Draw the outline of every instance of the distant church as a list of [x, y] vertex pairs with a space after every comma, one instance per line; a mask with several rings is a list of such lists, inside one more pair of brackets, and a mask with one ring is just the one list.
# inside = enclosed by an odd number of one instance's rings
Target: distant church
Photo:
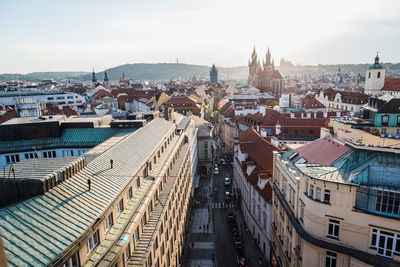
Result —
[[254, 46], [254, 49], [251, 58], [248, 63], [249, 71], [248, 83], [253, 86], [257, 88], [262, 92], [266, 92], [270, 93], [275, 96], [280, 96], [283, 92], [283, 79], [279, 71], [275, 69], [274, 60], [271, 61], [271, 54], [269, 48], [267, 52], [265, 62], [264, 60], [262, 68], [260, 62], [257, 58], [257, 54]]
[[366, 73], [365, 88], [364, 93], [373, 96], [388, 95], [392, 96], [396, 98], [400, 98], [400, 78], [392, 78], [386, 77], [385, 69], [382, 63], [379, 62], [379, 58], [378, 53], [375, 58], [374, 63], [370, 65]]

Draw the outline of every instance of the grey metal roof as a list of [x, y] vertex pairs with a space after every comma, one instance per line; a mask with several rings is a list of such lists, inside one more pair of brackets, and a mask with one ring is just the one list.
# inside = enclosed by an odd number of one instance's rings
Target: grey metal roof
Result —
[[[37, 266], [46, 265], [55, 260], [57, 256], [65, 251], [95, 223], [96, 219], [102, 216], [107, 207], [115, 201], [121, 192], [160, 143], [164, 141], [164, 136], [175, 128], [175, 124], [161, 119], [154, 119], [149, 124], [133, 133], [100, 155], [88, 164], [88, 166], [74, 176], [47, 193], [0, 210], [0, 232], [3, 238], [6, 256], [10, 266], [25, 266], [30, 265]], [[87, 178], [91, 178], [91, 191], [87, 190]], [[110, 159], [113, 159], [114, 167], [110, 170]]]

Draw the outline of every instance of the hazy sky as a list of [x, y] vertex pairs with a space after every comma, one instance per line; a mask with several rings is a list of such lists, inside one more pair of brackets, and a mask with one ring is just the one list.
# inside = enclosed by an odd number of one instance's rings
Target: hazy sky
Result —
[[310, 64], [371, 63], [378, 49], [383, 62], [400, 62], [400, 0], [301, 0], [238, 0], [157, 0], [125, 0], [96, 0], [40, 1], [0, 0], [0, 73], [23, 73], [37, 71], [91, 71], [93, 65], [96, 71], [128, 63], [176, 62], [177, 57], [181, 63], [209, 65], [215, 63], [219, 66], [233, 66], [246, 65], [255, 44], [259, 56], [264, 58], [268, 44], [276, 63], [283, 56], [295, 63]]

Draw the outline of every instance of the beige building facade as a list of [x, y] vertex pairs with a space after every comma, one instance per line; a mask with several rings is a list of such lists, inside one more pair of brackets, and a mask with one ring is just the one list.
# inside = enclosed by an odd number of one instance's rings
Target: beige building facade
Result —
[[[271, 183], [273, 190], [272, 231], [271, 241], [273, 253], [271, 261], [273, 266], [325, 266], [329, 267], [360, 266], [400, 266], [400, 215], [399, 211], [400, 195], [396, 180], [389, 177], [399, 174], [399, 155], [395, 153], [357, 149], [349, 145], [345, 145], [330, 138], [324, 138], [325, 140], [316, 146], [305, 145], [300, 149], [287, 152], [283, 154], [274, 153], [274, 174]], [[324, 146], [328, 146], [331, 153], [327, 160], [318, 154], [317, 149], [326, 154]], [[307, 154], [307, 150], [315, 156]], [[334, 147], [338, 148], [335, 152]]]

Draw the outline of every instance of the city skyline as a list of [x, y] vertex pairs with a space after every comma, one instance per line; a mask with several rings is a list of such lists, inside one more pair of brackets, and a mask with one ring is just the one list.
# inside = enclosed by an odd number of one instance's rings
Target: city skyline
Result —
[[0, 73], [24, 73], [42, 71], [89, 71], [93, 67], [98, 70], [130, 63], [175, 63], [177, 59], [182, 63], [201, 65], [210, 65], [214, 63], [222, 67], [245, 66], [255, 45], [259, 58], [264, 58], [268, 45], [277, 64], [282, 57], [294, 62], [305, 65], [330, 64], [371, 63], [378, 50], [383, 62], [400, 62], [400, 57], [396, 52], [400, 34], [400, 20], [397, 16], [400, 10], [400, 5], [397, 1], [388, 0], [377, 3], [373, 1], [339, 1], [324, 3], [313, 0], [304, 1], [266, 2], [256, 0], [243, 2], [221, 1], [216, 2], [206, 1], [201, 2], [172, 0], [170, 1], [149, 1], [144, 4], [137, 1], [118, 1], [112, 5], [105, 1], [93, 1], [82, 3], [78, 1], [59, 2], [43, 1], [32, 3], [27, 1], [9, 2], [0, 2], [0, 23], [8, 26], [0, 28], [0, 34], [5, 37], [0, 44], [3, 57], [0, 63]]

